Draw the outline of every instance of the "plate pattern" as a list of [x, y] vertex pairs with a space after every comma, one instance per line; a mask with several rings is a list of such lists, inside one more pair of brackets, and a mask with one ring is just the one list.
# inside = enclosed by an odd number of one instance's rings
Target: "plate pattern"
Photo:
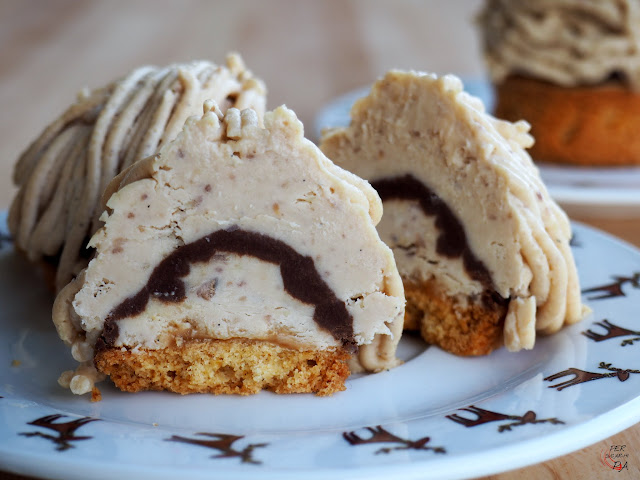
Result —
[[[333, 406], [318, 413], [327, 427], [300, 427], [287, 419], [288, 408], [300, 404], [316, 406], [325, 401], [292, 395], [283, 400], [263, 393], [264, 417], [274, 415], [274, 420], [255, 427], [226, 399], [227, 410], [220, 407], [221, 398], [194, 397], [201, 415], [218, 416], [215, 422], [206, 417], [180, 419], [175, 407], [181, 401], [191, 409], [191, 400], [153, 391], [137, 397], [106, 388], [102, 402], [91, 403], [85, 398], [73, 398], [54, 384], [56, 371], [38, 374], [49, 367], [33, 360], [49, 345], [28, 340], [36, 334], [44, 341], [57, 340], [46, 315], [51, 299], [39, 286], [24, 298], [24, 289], [36, 277], [15, 281], [15, 291], [6, 276], [17, 276], [27, 266], [14, 251], [4, 220], [0, 216], [0, 268], [6, 280], [0, 287], [0, 330], [3, 336], [0, 357], [0, 466], [19, 473], [46, 477], [86, 478], [88, 470], [94, 479], [135, 472], [137, 478], [229, 478], [331, 478], [388, 478], [391, 471], [394, 478], [460, 478], [495, 473], [551, 458], [580, 448], [608, 436], [640, 420], [640, 367], [634, 347], [640, 342], [640, 319], [636, 313], [640, 295], [640, 252], [591, 229], [576, 224], [573, 246], [581, 277], [585, 302], [594, 310], [590, 317], [551, 337], [539, 339], [534, 351], [521, 354], [496, 353], [487, 358], [459, 359], [429, 347], [409, 356], [404, 365], [390, 372], [350, 379], [347, 391], [337, 395]], [[356, 402], [364, 412], [388, 401], [392, 411], [330, 421], [351, 398], [360, 395]], [[138, 409], [127, 418], [115, 416], [109, 405], [119, 408], [129, 400], [155, 412], [158, 422], [150, 422]], [[26, 299], [36, 304], [29, 310], [42, 316], [18, 322], [14, 317]], [[425, 369], [426, 386], [412, 372], [395, 384], [395, 377], [416, 366]], [[522, 361], [511, 374], [501, 378], [499, 364]], [[365, 397], [358, 387], [370, 382], [379, 398]], [[428, 403], [417, 407], [404, 403], [410, 392]], [[384, 392], [405, 385], [398, 394]], [[479, 388], [466, 387], [479, 378]], [[232, 423], [222, 421], [227, 415], [235, 418]], [[606, 391], [592, 384], [607, 384]], [[235, 397], [238, 404], [250, 401]]]
[[233, 443], [245, 437], [242, 436], [214, 433], [198, 433], [199, 436], [210, 438], [211, 439], [201, 438], [190, 438], [174, 435], [166, 439], [168, 441], [179, 442], [193, 445], [197, 445], [211, 449], [218, 450], [220, 453], [216, 455], [212, 455], [211, 458], [239, 458], [241, 462], [259, 465], [263, 462], [254, 459], [253, 452], [256, 448], [264, 447], [268, 446], [268, 443], [263, 443], [249, 444], [241, 450], [237, 450], [233, 448]]
[[473, 427], [493, 422], [502, 422], [497, 428], [498, 433], [509, 431], [514, 427], [544, 423], [549, 423], [555, 425], [566, 423], [556, 418], [538, 419], [536, 413], [530, 410], [523, 415], [512, 415], [495, 412], [487, 410], [471, 405], [460, 410], [474, 414], [476, 418], [470, 418], [457, 414], [447, 415], [446, 418], [461, 424], [467, 427]]
[[87, 440], [93, 438], [90, 436], [77, 436], [75, 433], [79, 428], [88, 423], [99, 420], [98, 419], [87, 417], [82, 417], [71, 421], [63, 422], [55, 422], [66, 415], [56, 414], [51, 414], [27, 423], [31, 425], [44, 428], [57, 433], [57, 435], [54, 435], [40, 431], [22, 432], [18, 434], [27, 437], [40, 437], [52, 441], [56, 446], [56, 451], [63, 451], [75, 447], [71, 442], [82, 440]]
[[596, 342], [600, 342], [614, 338], [625, 337], [633, 337], [624, 339], [620, 344], [622, 347], [635, 344], [633, 343], [640, 340], [640, 331], [636, 331], [613, 324], [605, 319], [603, 321], [594, 323], [593, 325], [603, 328], [606, 332], [604, 334], [598, 333], [590, 329], [582, 333], [590, 339]]
[[417, 440], [411, 440], [403, 438], [390, 432], [381, 426], [377, 426], [364, 428], [371, 434], [367, 439], [354, 431], [350, 432], [345, 432], [341, 435], [351, 446], [376, 443], [393, 444], [396, 446], [380, 448], [373, 453], [378, 454], [382, 453], [387, 454], [395, 451], [412, 449], [413, 450], [421, 450], [444, 454], [447, 451], [442, 447], [436, 447], [428, 445], [431, 439], [428, 435]]

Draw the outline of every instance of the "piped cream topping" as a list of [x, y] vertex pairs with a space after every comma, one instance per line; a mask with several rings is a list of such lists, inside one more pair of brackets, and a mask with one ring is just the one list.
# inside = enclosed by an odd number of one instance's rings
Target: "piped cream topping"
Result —
[[187, 117], [200, 113], [203, 102], [209, 99], [215, 100], [223, 111], [230, 107], [254, 109], [259, 117], [263, 115], [266, 101], [264, 85], [247, 70], [239, 56], [229, 54], [225, 66], [218, 66], [207, 61], [171, 65], [163, 68], [147, 66], [136, 69], [121, 79], [105, 87], [92, 91], [82, 91], [75, 102], [39, 136], [22, 155], [15, 166], [14, 181], [20, 188], [10, 210], [9, 224], [18, 248], [24, 251], [31, 261], [40, 261], [44, 257], [59, 256], [55, 282], [56, 291], [62, 289], [87, 263], [86, 242], [100, 226], [99, 217], [103, 210], [99, 200], [106, 186], [117, 174], [137, 161], [155, 153], [159, 147], [174, 139], [181, 130]]
[[640, 89], [640, 0], [489, 0], [479, 18], [483, 39], [485, 55], [493, 81], [499, 83], [510, 74], [522, 74], [549, 81], [565, 86], [589, 85], [606, 81], [613, 75], [618, 75], [635, 90]]

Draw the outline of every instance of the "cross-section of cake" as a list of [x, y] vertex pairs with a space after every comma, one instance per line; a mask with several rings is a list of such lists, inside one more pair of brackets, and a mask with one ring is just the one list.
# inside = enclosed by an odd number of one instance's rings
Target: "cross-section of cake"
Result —
[[525, 149], [533, 143], [526, 122], [511, 123], [495, 119], [486, 113], [480, 100], [467, 94], [457, 77], [393, 71], [375, 83], [369, 95], [355, 103], [352, 109], [350, 126], [326, 131], [320, 148], [337, 164], [370, 181], [384, 202], [384, 215], [378, 227], [381, 237], [393, 249], [404, 284], [407, 301], [405, 328], [419, 329], [425, 340], [456, 354], [475, 355], [488, 353], [503, 343], [511, 350], [533, 347], [536, 332], [552, 333], [581, 319], [583, 314], [578, 278], [570, 247], [571, 229], [566, 215], [550, 197]]
[[206, 102], [203, 117], [189, 119], [180, 135], [156, 154], [131, 166], [112, 181], [105, 193], [104, 225], [89, 241], [97, 253], [86, 269], [58, 295], [52, 316], [61, 338], [71, 347], [74, 358], [82, 363], [76, 372], [66, 372], [60, 380], [77, 394], [91, 391], [94, 380], [105, 374], [123, 391], [163, 389], [181, 393], [200, 392], [250, 394], [265, 388], [279, 393], [310, 392], [326, 395], [343, 389], [351, 368], [377, 371], [396, 366], [395, 350], [401, 333], [404, 314], [403, 286], [391, 250], [381, 241], [375, 227], [381, 216], [382, 201], [368, 183], [331, 163], [314, 144], [304, 138], [302, 125], [291, 110], [281, 107], [265, 115], [263, 129], [255, 111], [231, 108], [224, 115], [213, 102]]

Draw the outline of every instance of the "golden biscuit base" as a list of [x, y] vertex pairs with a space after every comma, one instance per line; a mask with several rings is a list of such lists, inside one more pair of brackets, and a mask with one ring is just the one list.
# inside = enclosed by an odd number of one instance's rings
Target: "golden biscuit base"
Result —
[[108, 376], [121, 391], [134, 392], [149, 390], [166, 390], [182, 394], [195, 393], [234, 394], [246, 395], [258, 393], [262, 388], [277, 393], [315, 393], [320, 396], [326, 396], [345, 389], [344, 383], [350, 372], [347, 362], [351, 356], [342, 349], [319, 351], [298, 351], [267, 342], [242, 339], [214, 340], [210, 339], [202, 340], [186, 340], [182, 345], [157, 350], [143, 349], [130, 350], [119, 347], [109, 347], [97, 352], [94, 359], [97, 369]]
[[637, 132], [640, 125], [640, 94], [633, 92], [620, 83], [612, 82], [592, 87], [562, 87], [543, 81], [517, 76], [509, 76], [500, 84], [496, 86], [496, 97], [495, 116], [512, 121], [524, 119], [531, 124], [531, 133], [536, 141], [530, 152], [532, 158], [538, 161], [587, 166], [619, 166], [640, 165], [640, 136]]
[[405, 330], [419, 330], [422, 337], [426, 342], [437, 346], [451, 353], [464, 356], [485, 355], [502, 345], [504, 320], [507, 312], [506, 304], [483, 300], [462, 305], [453, 298], [440, 292], [432, 282], [424, 282], [404, 281], [407, 303], [405, 314]]

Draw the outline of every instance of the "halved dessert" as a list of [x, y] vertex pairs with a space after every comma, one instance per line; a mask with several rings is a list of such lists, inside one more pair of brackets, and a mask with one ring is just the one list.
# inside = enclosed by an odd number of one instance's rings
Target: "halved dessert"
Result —
[[526, 122], [511, 123], [498, 120], [485, 113], [482, 102], [463, 91], [462, 83], [454, 76], [440, 77], [421, 73], [392, 71], [375, 83], [369, 95], [355, 103], [351, 110], [351, 126], [325, 131], [321, 144], [322, 151], [339, 165], [370, 181], [384, 202], [384, 215], [378, 227], [381, 237], [393, 250], [404, 284], [407, 301], [405, 328], [420, 330], [425, 340], [459, 355], [485, 355], [503, 343], [511, 350], [533, 347], [536, 332], [551, 333], [582, 318], [579, 283], [570, 247], [571, 229], [566, 215], [550, 197], [525, 149], [533, 143]]
[[203, 102], [213, 98], [224, 112], [229, 107], [254, 109], [261, 118], [266, 108], [265, 86], [247, 70], [239, 56], [232, 54], [227, 57], [226, 65], [220, 66], [207, 61], [199, 61], [162, 67], [144, 66], [134, 70], [122, 78], [102, 88], [81, 92], [77, 100], [61, 116], [51, 123], [20, 157], [14, 169], [14, 183], [20, 188], [10, 208], [9, 224], [16, 246], [30, 261], [44, 265], [56, 293], [86, 266], [93, 252], [86, 248], [87, 241], [101, 225], [99, 219], [101, 213], [100, 196], [109, 182], [120, 172], [136, 162], [156, 152], [159, 147], [174, 139], [189, 116], [200, 114]]
[[223, 115], [214, 102], [206, 102], [204, 116], [189, 119], [180, 135], [156, 154], [131, 166], [112, 181], [105, 193], [104, 225], [89, 241], [97, 253], [86, 269], [57, 296], [53, 318], [61, 338], [71, 347], [75, 359], [83, 363], [75, 373], [64, 373], [60, 383], [69, 384], [74, 393], [88, 393], [99, 376], [106, 374], [123, 391], [164, 389], [181, 393], [199, 392], [251, 394], [265, 388], [279, 393], [308, 392], [327, 395], [344, 389], [350, 366], [376, 372], [397, 365], [395, 351], [402, 329], [404, 302], [402, 284], [391, 250], [381, 241], [375, 228], [381, 214], [381, 201], [368, 183], [331, 163], [314, 144], [304, 138], [302, 125], [291, 110], [281, 107], [265, 115], [263, 129], [256, 111], [231, 108]]

